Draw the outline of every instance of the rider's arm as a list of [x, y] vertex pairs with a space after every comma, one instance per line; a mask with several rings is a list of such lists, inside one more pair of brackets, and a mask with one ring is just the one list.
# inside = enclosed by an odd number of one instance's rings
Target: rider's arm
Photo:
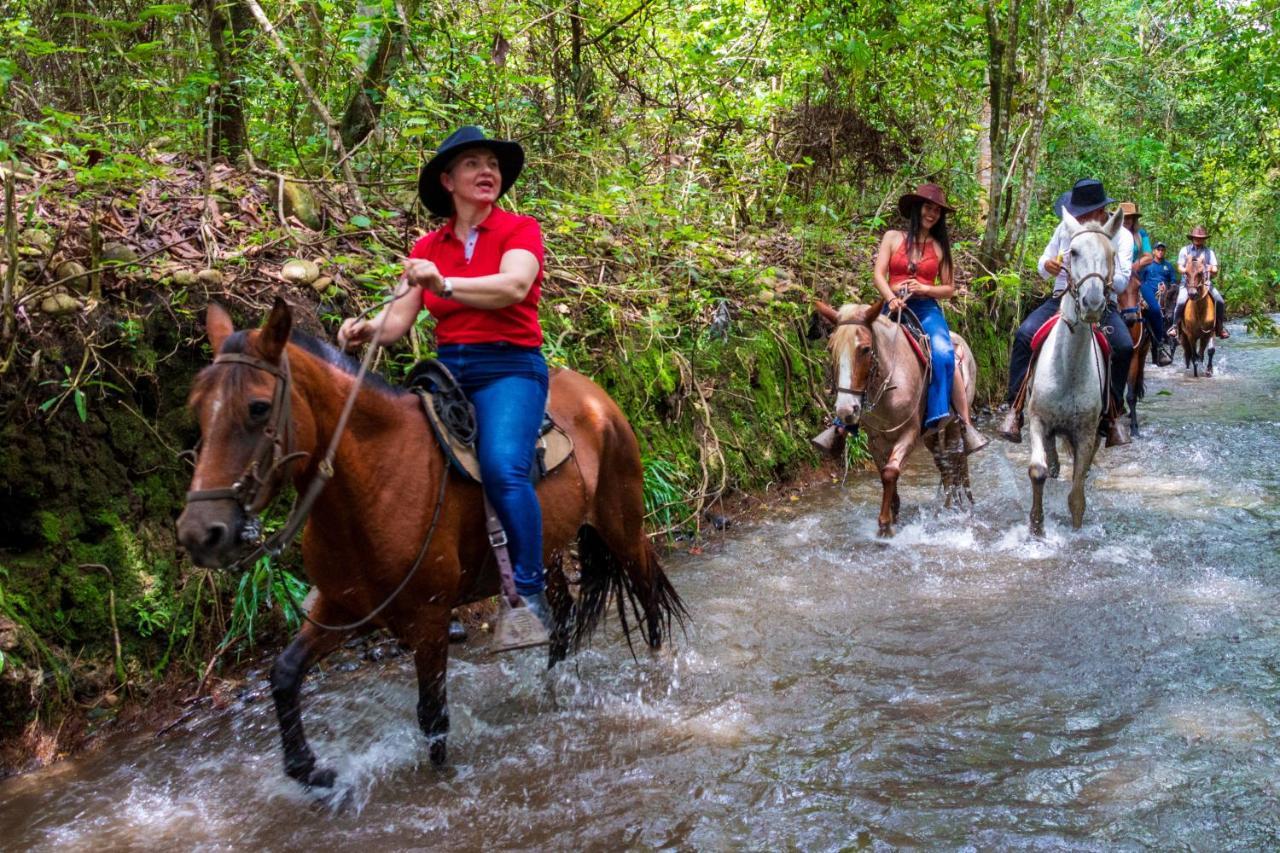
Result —
[[1186, 274], [1187, 251], [1185, 246], [1179, 250], [1177, 262], [1177, 272], [1182, 275]]
[[384, 346], [391, 344], [407, 334], [419, 314], [422, 304], [422, 293], [420, 287], [411, 285], [402, 277], [395, 289], [395, 300], [373, 318], [364, 322], [370, 325], [375, 332], [381, 328], [381, 333], [377, 335], [377, 343]]
[[497, 274], [467, 278], [449, 276], [452, 298], [462, 304], [473, 308], [498, 309], [522, 302], [526, 297], [540, 269], [538, 258], [530, 251], [520, 248], [506, 250], [501, 257], [500, 270]]
[[1129, 286], [1132, 273], [1134, 243], [1132, 234], [1126, 229], [1122, 227], [1117, 236], [1117, 248], [1114, 275], [1112, 284], [1114, 292], [1118, 295], [1125, 293]]
[[905, 237], [900, 231], [888, 230], [882, 237], [873, 269], [873, 281], [881, 296], [891, 304], [897, 297], [890, 288], [888, 281], [888, 272], [891, 257]]
[[1216, 276], [1218, 272], [1218, 267], [1216, 253], [1211, 249], [1209, 249], [1208, 256], [1208, 269], [1210, 276]]
[[1053, 235], [1043, 251], [1038, 263], [1038, 270], [1043, 279], [1047, 280], [1055, 278], [1057, 274], [1046, 269], [1046, 263], [1050, 261], [1060, 262], [1060, 257], [1064, 250], [1062, 243], [1063, 224], [1059, 224]]

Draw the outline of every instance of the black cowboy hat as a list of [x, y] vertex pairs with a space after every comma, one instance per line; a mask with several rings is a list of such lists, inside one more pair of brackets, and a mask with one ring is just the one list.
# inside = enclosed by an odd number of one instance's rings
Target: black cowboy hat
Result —
[[458, 129], [442, 142], [434, 155], [421, 169], [418, 184], [419, 197], [426, 208], [437, 216], [446, 217], [454, 213], [453, 199], [440, 182], [440, 177], [452, 160], [462, 151], [473, 148], [484, 148], [493, 152], [498, 159], [501, 176], [501, 185], [498, 197], [504, 195], [514, 183], [522, 169], [525, 157], [522, 147], [513, 141], [488, 138], [480, 127], [468, 125]]
[[905, 219], [910, 217], [912, 208], [916, 205], [928, 201], [936, 204], [946, 212], [954, 212], [955, 208], [949, 206], [942, 190], [938, 185], [931, 183], [925, 183], [918, 186], [914, 192], [905, 194], [898, 200], [898, 210]]
[[1071, 190], [1064, 193], [1055, 200], [1053, 207], [1055, 215], [1060, 218], [1064, 209], [1074, 217], [1078, 217], [1104, 207], [1116, 201], [1107, 195], [1101, 181], [1094, 179], [1082, 179], [1077, 181]]

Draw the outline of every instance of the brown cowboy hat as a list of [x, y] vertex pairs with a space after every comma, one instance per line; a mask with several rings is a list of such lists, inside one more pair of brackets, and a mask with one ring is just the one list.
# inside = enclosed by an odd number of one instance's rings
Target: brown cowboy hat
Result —
[[946, 212], [954, 212], [955, 208], [948, 205], [944, 192], [938, 185], [931, 183], [923, 183], [917, 187], [915, 191], [901, 196], [898, 202], [898, 210], [903, 217], [910, 217], [911, 209], [916, 203], [931, 202], [936, 204]]
[[1126, 201], [1120, 203], [1119, 207], [1124, 217], [1132, 216], [1139, 219], [1142, 215], [1136, 203]]
[[1206, 229], [1202, 226], [1195, 226], [1188, 235], [1188, 238], [1193, 239], [1200, 238], [1207, 239], [1209, 235]]

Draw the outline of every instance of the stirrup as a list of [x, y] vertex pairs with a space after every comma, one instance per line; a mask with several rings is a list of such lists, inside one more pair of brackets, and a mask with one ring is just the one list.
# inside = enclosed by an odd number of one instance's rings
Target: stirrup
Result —
[[968, 421], [961, 420], [963, 445], [965, 454], [969, 455], [979, 451], [984, 448], [990, 443], [990, 439], [980, 432]]
[[550, 644], [550, 638], [546, 628], [536, 614], [528, 606], [512, 607], [503, 596], [499, 596], [501, 609], [490, 652], [495, 654]]
[[1000, 437], [1012, 443], [1021, 443], [1021, 432], [1023, 423], [1022, 412], [1014, 404], [1008, 411], [997, 432]]

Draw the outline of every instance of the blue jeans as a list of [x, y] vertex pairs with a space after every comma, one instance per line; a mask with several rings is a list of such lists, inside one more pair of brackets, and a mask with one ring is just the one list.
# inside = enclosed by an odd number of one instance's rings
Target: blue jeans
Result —
[[1147, 323], [1153, 334], [1156, 342], [1163, 343], [1166, 333], [1165, 324], [1157, 293], [1158, 284], [1153, 281], [1149, 284], [1144, 282], [1141, 286], [1141, 294], [1147, 306], [1143, 313]]
[[955, 366], [955, 354], [948, 325], [942, 310], [937, 301], [927, 297], [913, 297], [906, 302], [907, 306], [916, 316], [930, 340], [932, 373], [927, 395], [924, 425], [926, 429], [934, 425], [937, 421], [951, 413], [951, 398]]
[[522, 595], [532, 595], [544, 590], [542, 519], [539, 501], [530, 478], [536, 443], [548, 396], [548, 371], [541, 350], [502, 344], [454, 344], [439, 347], [438, 359], [450, 370], [475, 407], [478, 433], [477, 451], [485, 492], [501, 520], [508, 537], [516, 589]]

